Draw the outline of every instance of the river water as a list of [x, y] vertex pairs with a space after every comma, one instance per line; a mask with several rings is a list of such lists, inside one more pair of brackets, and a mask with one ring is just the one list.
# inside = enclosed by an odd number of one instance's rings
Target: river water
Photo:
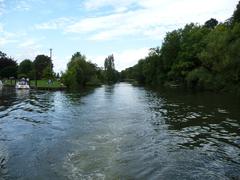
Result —
[[156, 91], [130, 85], [125, 82], [110, 86], [104, 86], [88, 91], [76, 93], [67, 92], [29, 91], [17, 91], [13, 89], [4, 89], [0, 91], [0, 179], [29, 179], [39, 180], [54, 179], [58, 180], [65, 179], [240, 179], [240, 99], [231, 95], [208, 93], [197, 93], [178, 90], [171, 90], [163, 89]]

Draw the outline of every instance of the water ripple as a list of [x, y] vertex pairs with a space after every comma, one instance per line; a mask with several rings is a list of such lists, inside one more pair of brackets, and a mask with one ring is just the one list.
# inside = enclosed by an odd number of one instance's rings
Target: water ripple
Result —
[[103, 86], [90, 91], [73, 92], [20, 91], [13, 90], [2, 93], [0, 101], [0, 177], [5, 176], [11, 179], [145, 179], [238, 179], [240, 175], [240, 121], [239, 102], [230, 95], [218, 95], [211, 93], [194, 93], [169, 90], [164, 90], [155, 91], [134, 86], [124, 83], [113, 85]]

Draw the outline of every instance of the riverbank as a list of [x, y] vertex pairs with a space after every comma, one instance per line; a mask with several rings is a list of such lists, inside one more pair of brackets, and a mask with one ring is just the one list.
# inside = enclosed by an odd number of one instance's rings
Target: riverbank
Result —
[[[65, 90], [68, 88], [60, 82], [59, 81], [55, 81], [55, 80], [50, 83], [48, 83], [48, 80], [37, 80], [37, 83], [35, 80], [31, 80], [30, 83], [30, 87], [33, 89], [46, 90], [50, 90], [54, 91], [59, 90]], [[15, 82], [16, 84], [15, 80], [7, 80], [4, 82], [4, 86], [11, 87], [15, 87]]]
[[190, 92], [205, 92], [220, 93], [224, 93], [236, 95], [238, 97], [240, 97], [240, 85], [236, 84], [237, 85], [230, 85], [225, 87], [213, 89], [210, 85], [208, 88], [199, 86], [191, 86], [185, 83], [180, 83], [170, 82], [168, 81], [162, 84], [151, 85], [147, 84], [140, 83], [137, 81], [133, 79], [127, 79], [122, 81], [122, 82], [126, 82], [131, 84], [134, 86], [141, 86], [152, 89], [157, 90], [164, 88], [165, 89], [175, 89], [184, 90]]

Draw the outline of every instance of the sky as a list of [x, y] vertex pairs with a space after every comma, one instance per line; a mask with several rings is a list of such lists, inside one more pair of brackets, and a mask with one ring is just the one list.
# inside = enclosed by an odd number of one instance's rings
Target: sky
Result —
[[222, 23], [231, 16], [239, 0], [136, 0], [0, 0], [0, 51], [4, 52], [19, 62], [25, 59], [29, 59], [34, 60], [37, 55], [42, 54], [49, 55], [49, 49], [53, 48], [53, 56], [54, 70], [57, 72], [64, 71], [72, 55], [76, 52], [80, 52], [86, 56], [88, 60], [102, 67], [107, 56], [113, 54], [115, 59], [115, 68], [120, 71], [137, 63], [139, 59], [144, 58], [148, 53], [150, 48], [160, 46], [162, 43], [167, 32], [180, 28], [191, 22], [195, 23], [202, 24], [211, 18], [215, 18]]

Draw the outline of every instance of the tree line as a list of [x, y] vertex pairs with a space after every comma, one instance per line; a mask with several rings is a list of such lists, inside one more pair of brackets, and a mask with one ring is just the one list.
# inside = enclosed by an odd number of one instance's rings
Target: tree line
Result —
[[80, 52], [76, 52], [72, 57], [70, 61], [67, 65], [67, 69], [65, 73], [62, 74], [62, 79], [65, 85], [69, 87], [70, 88], [77, 88], [87, 86], [92, 86], [99, 85], [103, 83], [114, 83], [118, 81], [120, 77], [120, 76], [119, 72], [115, 70], [114, 57], [113, 55], [108, 56], [105, 60], [104, 64], [104, 68], [100, 68], [95, 64], [90, 61], [87, 60], [86, 56], [81, 54]]
[[61, 80], [67, 87], [72, 88], [77, 88], [87, 86], [93, 86], [98, 85], [104, 83], [114, 83], [120, 80], [120, 74], [115, 68], [114, 60], [114, 56], [110, 55], [105, 59], [104, 64], [104, 68], [100, 68], [95, 64], [87, 60], [86, 56], [81, 54], [80, 52], [76, 52], [71, 59], [67, 65], [67, 70], [63, 73], [62, 71], [61, 75], [58, 73], [54, 73], [53, 68], [53, 64], [51, 58], [45, 55], [37, 55], [34, 61], [27, 59], [23, 60], [19, 65], [13, 58], [9, 57], [4, 53], [0, 51], [0, 79], [8, 78], [18, 78], [25, 77], [36, 80], [45, 79], [61, 78]]
[[208, 20], [204, 25], [200, 25], [192, 23], [188, 24], [183, 28], [167, 33], [161, 47], [151, 48], [148, 56], [140, 60], [136, 65], [121, 72], [122, 79], [133, 79], [142, 84], [153, 85], [171, 84], [186, 85], [187, 87], [213, 90], [232, 89], [240, 87], [240, 1], [231, 18], [230, 17], [225, 23], [220, 23], [215, 19]]
[[53, 68], [53, 64], [51, 58], [45, 55], [37, 55], [34, 61], [27, 59], [23, 60], [19, 65], [13, 58], [9, 57], [4, 53], [0, 51], [0, 79], [8, 78], [17, 78], [26, 77], [30, 79], [38, 79], [36, 80], [43, 79], [50, 79], [54, 77], [58, 77], [59, 75], [54, 73]]

